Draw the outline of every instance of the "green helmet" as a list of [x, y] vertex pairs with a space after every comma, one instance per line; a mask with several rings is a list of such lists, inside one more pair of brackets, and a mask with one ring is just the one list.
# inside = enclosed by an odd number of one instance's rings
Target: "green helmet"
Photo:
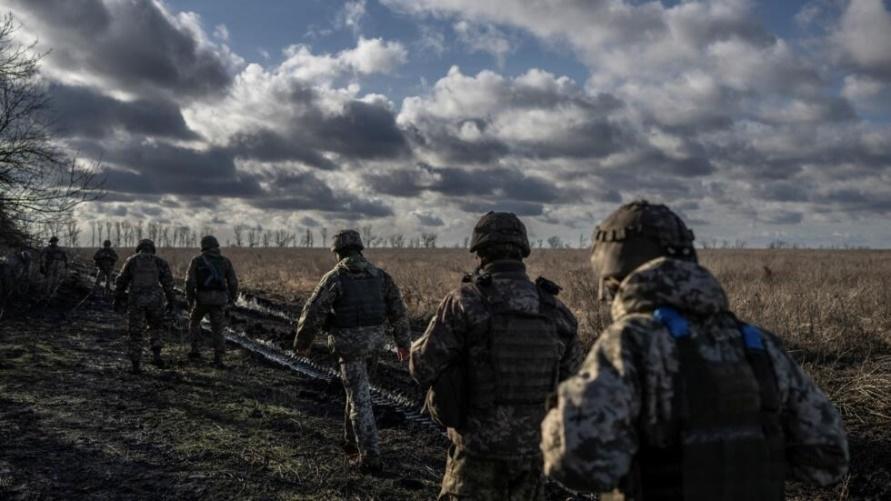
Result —
[[693, 245], [694, 235], [687, 227], [678, 215], [662, 204], [651, 204], [644, 199], [625, 204], [608, 216], [596, 228], [592, 237], [593, 245], [591, 263], [600, 276], [600, 300], [607, 300], [620, 282], [634, 270], [648, 261], [661, 257], [667, 257], [697, 262], [697, 255]]
[[331, 252], [337, 252], [349, 248], [360, 250], [364, 249], [364, 248], [359, 231], [349, 229], [337, 232], [333, 237], [331, 248]]
[[200, 244], [201, 250], [204, 251], [220, 247], [218, 240], [214, 236], [208, 235], [201, 238]]
[[506, 212], [495, 212], [491, 211], [480, 218], [474, 228], [470, 245], [470, 252], [474, 252], [494, 244], [511, 244], [520, 248], [524, 257], [528, 257], [530, 253], [530, 247], [525, 226], [515, 214]]
[[148, 239], [143, 239], [138, 242], [136, 249], [136, 253], [144, 250], [153, 254], [156, 252], [155, 244], [152, 240]]
[[104, 240], [103, 245], [103, 247], [107, 248], [111, 247], [112, 244], [110, 240]]

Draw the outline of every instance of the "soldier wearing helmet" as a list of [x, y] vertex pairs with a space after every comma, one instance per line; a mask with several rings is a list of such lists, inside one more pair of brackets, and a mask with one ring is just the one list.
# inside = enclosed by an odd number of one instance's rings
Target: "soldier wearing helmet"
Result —
[[214, 349], [214, 365], [218, 368], [225, 368], [223, 358], [225, 350], [225, 340], [223, 334], [226, 322], [225, 309], [236, 301], [238, 294], [238, 281], [231, 261], [221, 254], [219, 243], [215, 237], [208, 235], [201, 238], [201, 254], [192, 259], [189, 266], [185, 286], [186, 297], [190, 311], [190, 324], [191, 348], [189, 359], [197, 360], [201, 358], [200, 350], [201, 322], [205, 316], [209, 316]]
[[845, 475], [849, 456], [845, 432], [839, 411], [792, 358], [775, 335], [738, 319], [729, 309], [727, 296], [713, 275], [697, 263], [692, 234], [680, 218], [665, 206], [638, 201], [623, 205], [595, 229], [592, 264], [600, 275], [603, 299], [611, 298], [612, 324], [600, 336], [578, 374], [559, 386], [555, 405], [542, 424], [542, 448], [546, 473], [574, 489], [604, 492], [600, 499], [689, 500], [783, 500], [786, 476], [827, 486]]
[[104, 288], [106, 295], [111, 293], [114, 272], [114, 268], [118, 260], [118, 256], [112, 247], [111, 240], [104, 240], [102, 248], [95, 253], [93, 259], [97, 269], [97, 275], [94, 284], [94, 289], [98, 289], [104, 279], [105, 288]]
[[168, 310], [173, 310], [174, 304], [173, 278], [168, 263], [161, 258], [155, 255], [156, 250], [153, 241], [144, 238], [138, 243], [135, 254], [127, 259], [118, 275], [115, 285], [114, 309], [119, 312], [123, 311], [125, 301], [128, 314], [129, 354], [132, 364], [132, 372], [141, 373], [141, 361], [144, 331], [148, 328], [150, 335], [150, 343], [153, 354], [153, 364], [160, 369], [166, 365], [161, 357], [162, 342], [161, 335], [164, 324], [164, 311], [165, 297]]
[[542, 499], [544, 494], [541, 456], [539, 450], [541, 420], [546, 412], [545, 403], [560, 381], [571, 375], [582, 361], [583, 353], [578, 337], [576, 318], [557, 297], [560, 287], [542, 277], [534, 282], [528, 278], [523, 260], [531, 253], [526, 228], [513, 213], [491, 212], [482, 217], [474, 228], [470, 249], [476, 255], [478, 267], [474, 274], [465, 277], [463, 284], [445, 297], [423, 335], [411, 347], [410, 372], [419, 385], [428, 391], [428, 410], [447, 427], [452, 446], [449, 451], [439, 499]]
[[377, 357], [385, 349], [387, 324], [391, 328], [399, 360], [407, 360], [410, 341], [410, 329], [404, 303], [400, 292], [390, 275], [367, 260], [362, 253], [364, 247], [359, 234], [354, 230], [343, 230], [334, 235], [331, 250], [337, 255], [338, 264], [324, 276], [306, 303], [297, 324], [294, 348], [298, 354], [308, 357], [313, 340], [320, 331], [327, 331], [329, 346], [339, 358], [341, 376], [346, 392], [344, 450], [353, 456], [353, 461], [363, 472], [376, 473], [381, 469], [379, 440], [372, 407], [369, 379], [377, 364]]
[[59, 239], [53, 235], [49, 240], [49, 245], [42, 250], [41, 255], [40, 269], [44, 276], [44, 296], [48, 299], [54, 297], [58, 289], [65, 277], [68, 267], [68, 258], [67, 254], [58, 244]]

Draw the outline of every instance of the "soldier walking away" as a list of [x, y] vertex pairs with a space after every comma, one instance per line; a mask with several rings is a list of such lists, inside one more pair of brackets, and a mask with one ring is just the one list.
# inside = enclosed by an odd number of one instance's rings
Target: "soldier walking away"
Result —
[[31, 252], [27, 249], [23, 247], [4, 258], [2, 265], [2, 273], [0, 273], [0, 280], [2, 284], [2, 300], [7, 300], [13, 297], [23, 297], [27, 294], [31, 281], [31, 267], [32, 263]]
[[168, 311], [172, 312], [174, 306], [173, 281], [168, 262], [155, 255], [155, 245], [151, 240], [145, 239], [139, 242], [135, 253], [126, 260], [116, 280], [114, 310], [121, 313], [126, 306], [128, 314], [129, 354], [132, 364], [132, 371], [137, 374], [141, 372], [141, 362], [143, 337], [147, 327], [150, 333], [150, 343], [153, 354], [153, 364], [160, 369], [165, 365], [161, 356], [162, 342], [161, 337], [164, 326], [164, 312], [165, 298]]
[[334, 235], [331, 249], [337, 256], [338, 264], [324, 276], [305, 305], [297, 325], [294, 347], [298, 354], [308, 357], [313, 339], [319, 331], [326, 330], [329, 335], [329, 346], [339, 358], [341, 378], [346, 392], [346, 402], [344, 428], [344, 449], [349, 453], [358, 453], [353, 462], [365, 473], [377, 473], [381, 470], [379, 438], [372, 407], [369, 378], [375, 369], [379, 355], [385, 348], [387, 322], [392, 331], [400, 361], [407, 360], [410, 341], [410, 328], [401, 294], [390, 275], [367, 260], [362, 254], [363, 246], [359, 233], [353, 230], [343, 230]]
[[190, 311], [190, 322], [191, 350], [188, 357], [193, 360], [201, 360], [200, 339], [202, 334], [201, 323], [205, 316], [209, 315], [214, 348], [214, 365], [218, 368], [225, 368], [223, 360], [225, 349], [224, 331], [226, 324], [226, 308], [234, 303], [238, 295], [238, 283], [234, 269], [229, 259], [221, 255], [219, 241], [213, 236], [204, 236], [201, 240], [201, 254], [192, 259], [189, 265], [185, 287], [186, 297]]
[[560, 385], [554, 406], [542, 424], [545, 472], [570, 487], [606, 493], [600, 499], [724, 501], [784, 499], [784, 483], [787, 476], [825, 486], [838, 481], [847, 471], [849, 456], [845, 430], [838, 410], [785, 350], [778, 336], [739, 319], [729, 310], [727, 296], [713, 274], [698, 264], [691, 230], [666, 206], [637, 201], [622, 206], [596, 227], [592, 263], [600, 278], [601, 300], [611, 300], [612, 324], [601, 334], [578, 374]]
[[42, 250], [41, 257], [41, 272], [44, 276], [44, 297], [52, 300], [65, 277], [68, 267], [68, 258], [67, 254], [62, 248], [58, 246], [58, 237], [52, 236], [49, 241], [49, 245]]
[[110, 240], [104, 240], [102, 248], [95, 253], [93, 259], [97, 269], [97, 275], [94, 284], [94, 290], [99, 288], [100, 282], [104, 280], [105, 287], [104, 288], [106, 294], [110, 294], [112, 287], [114, 271], [115, 266], [118, 260], [118, 254], [112, 249]]
[[476, 254], [479, 266], [475, 273], [466, 277], [463, 284], [445, 297], [422, 337], [415, 341], [411, 349], [410, 372], [423, 389], [437, 387], [442, 379], [457, 375], [454, 395], [441, 398], [438, 405], [462, 407], [447, 425], [451, 442], [439, 499], [536, 500], [544, 498], [544, 485], [539, 447], [541, 423], [546, 411], [546, 401], [559, 382], [573, 374], [584, 356], [577, 334], [577, 320], [557, 296], [561, 288], [547, 279], [529, 280], [523, 261], [531, 252], [524, 224], [513, 213], [489, 212], [474, 227], [470, 250]]

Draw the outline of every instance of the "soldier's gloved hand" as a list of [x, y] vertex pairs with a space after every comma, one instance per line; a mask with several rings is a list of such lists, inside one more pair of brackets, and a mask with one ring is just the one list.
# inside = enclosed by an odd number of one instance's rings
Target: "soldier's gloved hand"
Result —
[[410, 350], [407, 348], [397, 347], [396, 353], [399, 361], [402, 362], [408, 361], [410, 357]]

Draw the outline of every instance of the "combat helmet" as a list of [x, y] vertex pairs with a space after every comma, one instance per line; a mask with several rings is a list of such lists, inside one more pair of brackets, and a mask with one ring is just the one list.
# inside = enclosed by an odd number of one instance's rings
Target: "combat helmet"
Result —
[[103, 247], [107, 248], [111, 247], [111, 241], [109, 240], [104, 240], [103, 245]]
[[57, 236], [53, 235], [49, 240], [49, 243], [52, 244], [58, 243], [59, 240]]
[[608, 300], [621, 281], [634, 270], [648, 261], [661, 257], [667, 257], [696, 262], [697, 256], [693, 243], [694, 235], [680, 217], [663, 204], [652, 204], [643, 199], [625, 204], [604, 219], [596, 228], [592, 237], [593, 246], [591, 261], [594, 268], [599, 274], [599, 299]]
[[153, 254], [156, 252], [155, 244], [152, 240], [148, 239], [143, 239], [139, 241], [139, 242], [136, 248], [136, 252], [139, 252], [145, 250]]
[[363, 250], [364, 248], [359, 231], [348, 229], [337, 232], [332, 238], [331, 252], [338, 252], [350, 248], [358, 250]]
[[204, 251], [221, 247], [218, 241], [213, 235], [207, 235], [201, 238], [200, 244], [201, 250]]
[[514, 213], [490, 211], [479, 219], [474, 228], [470, 245], [470, 252], [474, 252], [494, 244], [512, 244], [520, 248], [523, 257], [528, 257], [531, 251], [525, 226]]

